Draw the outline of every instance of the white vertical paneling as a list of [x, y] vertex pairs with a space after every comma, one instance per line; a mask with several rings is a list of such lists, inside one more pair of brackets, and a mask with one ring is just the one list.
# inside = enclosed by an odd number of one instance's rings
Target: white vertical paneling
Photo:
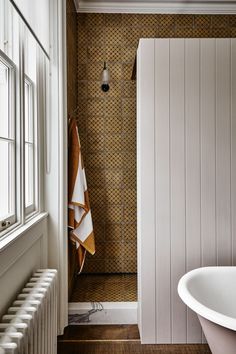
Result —
[[155, 239], [156, 232], [155, 217], [155, 148], [154, 132], [155, 130], [154, 99], [154, 57], [155, 41], [151, 39], [146, 40], [140, 40], [138, 55], [138, 89], [137, 112], [137, 124], [138, 158], [137, 162], [138, 168], [137, 184], [138, 194], [138, 252], [139, 274], [138, 279], [139, 295], [141, 299], [139, 302], [139, 327], [142, 343], [156, 343], [156, 277], [155, 272], [156, 268]]
[[230, 133], [231, 108], [230, 106], [231, 96], [230, 92], [231, 88], [230, 81], [230, 39], [217, 39], [216, 42], [216, 228], [217, 260], [218, 265], [231, 265], [231, 226], [230, 203], [230, 144], [231, 140]]
[[216, 158], [215, 143], [215, 108], [216, 102], [215, 97], [216, 85], [216, 71], [215, 48], [216, 44], [215, 39], [201, 39], [201, 96], [201, 142], [201, 237], [202, 259], [202, 266], [216, 265], [216, 239], [215, 234], [216, 230], [215, 223], [215, 190], [216, 186], [215, 182], [216, 166], [215, 162]]
[[172, 327], [172, 342], [179, 343], [186, 341], [186, 307], [180, 299], [177, 293], [177, 289], [178, 281], [185, 272], [185, 183], [185, 121], [184, 96], [185, 92], [184, 83], [184, 49], [185, 43], [184, 39], [170, 40], [170, 154], [171, 176], [170, 183], [171, 197], [171, 213], [170, 217], [171, 227], [171, 295]]
[[162, 343], [201, 342], [201, 331], [196, 315], [186, 308], [177, 295], [177, 287], [180, 277], [187, 271], [201, 266], [224, 265], [236, 264], [236, 39], [158, 39], [154, 40], [141, 40], [138, 56], [138, 189], [139, 287], [140, 329], [143, 343]]
[[169, 143], [169, 128], [170, 130], [169, 117], [170, 113], [169, 108], [170, 101], [169, 96], [169, 49], [170, 41], [160, 39], [155, 41], [155, 133], [156, 155], [156, 189], [158, 192], [156, 196], [156, 277], [157, 287], [156, 291], [157, 301], [157, 316], [156, 320], [157, 328], [157, 342], [164, 343], [170, 342], [171, 334], [171, 286], [170, 281], [171, 273], [170, 264], [171, 266], [170, 251], [170, 176]]
[[236, 266], [236, 64], [235, 66], [236, 60], [236, 39], [231, 39], [231, 203], [232, 237], [232, 257], [233, 265]]
[[[199, 54], [200, 44], [200, 40], [190, 39], [185, 43], [185, 119], [186, 143], [185, 147], [186, 159], [186, 272], [201, 266], [201, 247], [200, 236], [201, 232], [200, 227], [201, 222], [200, 211], [200, 192], [201, 188], [200, 175], [200, 58]], [[201, 329], [197, 315], [187, 308], [187, 342], [192, 343], [201, 342]]]

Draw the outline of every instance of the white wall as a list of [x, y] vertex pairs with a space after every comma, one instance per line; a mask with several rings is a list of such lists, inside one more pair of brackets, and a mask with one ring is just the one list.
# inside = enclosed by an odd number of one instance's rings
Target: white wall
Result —
[[202, 338], [200, 327], [196, 317], [181, 301], [177, 293], [177, 285], [180, 278], [185, 272], [198, 267], [212, 265], [235, 265], [236, 257], [236, 105], [236, 39], [150, 39], [141, 41], [138, 51], [138, 214], [139, 221], [138, 234], [139, 267], [140, 327], [143, 343], [190, 343], [201, 342]]
[[14, 2], [21, 12], [38, 38], [45, 49], [48, 54], [49, 52], [49, 16], [50, 18], [49, 11], [49, 4], [50, 0], [14, 0]]
[[39, 268], [43, 268], [47, 267], [47, 214], [41, 214], [38, 218], [37, 223], [33, 225], [29, 221], [29, 224], [24, 226], [24, 231], [21, 229], [21, 235], [5, 247], [4, 246], [4, 238], [0, 242], [0, 317], [5, 314], [6, 310], [16, 298], [17, 292], [18, 294], [29, 279], [34, 271]]

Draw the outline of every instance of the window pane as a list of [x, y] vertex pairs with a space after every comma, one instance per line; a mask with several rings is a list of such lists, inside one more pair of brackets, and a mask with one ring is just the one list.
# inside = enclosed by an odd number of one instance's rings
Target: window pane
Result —
[[10, 131], [9, 110], [9, 93], [8, 95], [9, 89], [9, 69], [4, 63], [0, 61], [0, 122], [1, 120], [0, 129], [0, 137], [4, 137], [9, 138], [10, 136]]
[[4, 219], [8, 216], [14, 214], [14, 194], [15, 190], [14, 185], [15, 181], [14, 180], [14, 143], [2, 140], [0, 140], [0, 164], [1, 168], [0, 179], [0, 220]]
[[25, 141], [28, 142], [33, 142], [33, 100], [32, 85], [25, 82]]
[[27, 207], [33, 204], [34, 204], [34, 171], [33, 152], [33, 145], [31, 144], [25, 143], [25, 206]]

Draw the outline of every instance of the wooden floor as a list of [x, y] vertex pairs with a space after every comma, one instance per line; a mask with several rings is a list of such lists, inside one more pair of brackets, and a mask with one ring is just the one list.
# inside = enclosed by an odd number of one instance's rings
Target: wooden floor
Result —
[[65, 330], [64, 336], [58, 336], [58, 354], [138, 354], [209, 354], [211, 353], [207, 345], [190, 344], [186, 345], [141, 345], [140, 342], [138, 328], [136, 325], [105, 325], [101, 326], [97, 325], [87, 325], [85, 326], [68, 326]]

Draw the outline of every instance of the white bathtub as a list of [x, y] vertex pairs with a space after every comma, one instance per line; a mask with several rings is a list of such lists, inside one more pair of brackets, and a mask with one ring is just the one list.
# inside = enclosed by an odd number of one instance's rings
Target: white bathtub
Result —
[[213, 354], [236, 354], [236, 267], [205, 267], [191, 271], [183, 276], [180, 280], [178, 286], [178, 292], [180, 297], [187, 306], [197, 313], [206, 338]]

